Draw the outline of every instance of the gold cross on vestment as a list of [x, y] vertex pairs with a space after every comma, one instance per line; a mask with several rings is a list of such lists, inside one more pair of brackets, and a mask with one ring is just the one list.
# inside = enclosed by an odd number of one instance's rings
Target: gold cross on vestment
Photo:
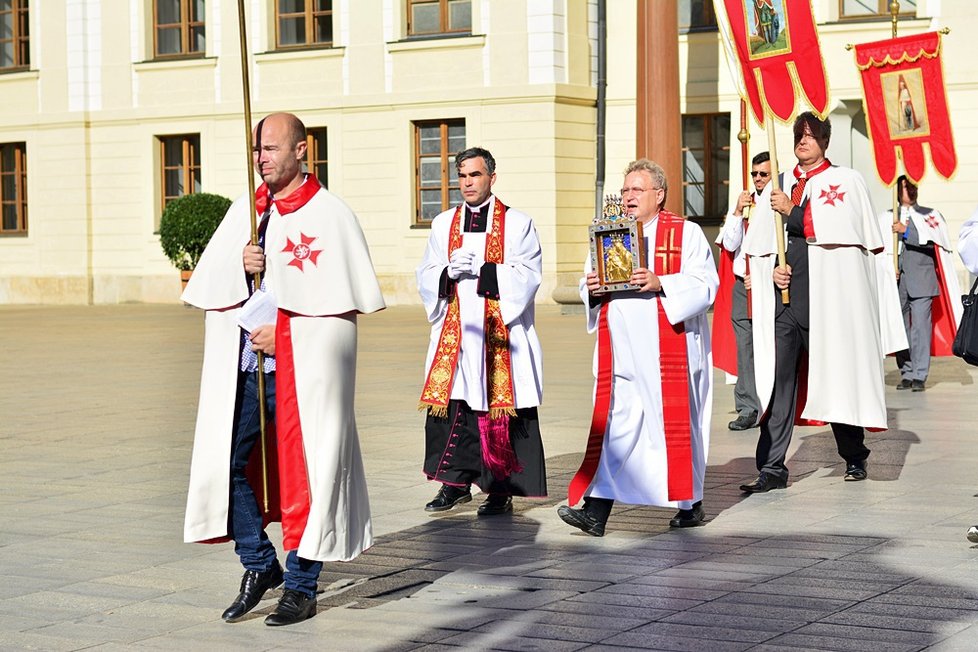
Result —
[[[661, 268], [655, 272], [658, 275], [678, 273], [681, 262], [681, 247], [676, 244], [676, 229], [669, 227], [669, 231], [666, 237], [667, 241], [663, 242], [663, 247], [656, 250], [655, 257], [657, 262], [661, 261], [661, 265], [656, 265]], [[660, 224], [660, 229], [664, 226]]]

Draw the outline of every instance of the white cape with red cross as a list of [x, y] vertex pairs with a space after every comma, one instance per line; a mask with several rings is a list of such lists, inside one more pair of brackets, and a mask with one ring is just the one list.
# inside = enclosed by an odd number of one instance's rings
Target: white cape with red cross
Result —
[[[356, 315], [381, 310], [384, 305], [365, 239], [354, 214], [344, 202], [324, 189], [317, 190], [300, 208], [283, 215], [273, 206], [266, 234], [266, 284], [279, 303], [276, 337], [277, 428], [270, 440], [273, 455], [269, 478], [273, 517], [281, 514], [285, 549], [297, 549], [302, 558], [326, 561], [351, 559], [371, 544], [370, 510], [354, 415], [354, 394], [356, 363]], [[233, 204], [198, 265], [182, 299], [206, 311], [204, 360], [185, 526], [185, 541], [192, 542], [220, 539], [228, 535], [229, 462], [240, 349], [240, 331], [235, 322], [241, 305], [248, 298], [248, 286], [242, 263], [242, 249], [249, 240], [249, 201], [243, 196]]]

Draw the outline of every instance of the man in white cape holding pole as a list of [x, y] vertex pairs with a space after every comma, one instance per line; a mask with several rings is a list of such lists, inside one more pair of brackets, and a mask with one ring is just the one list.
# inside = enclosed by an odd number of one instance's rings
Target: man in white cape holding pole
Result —
[[[250, 198], [241, 196], [232, 206], [204, 252], [182, 299], [206, 311], [204, 359], [184, 533], [186, 542], [213, 542], [232, 539], [245, 571], [238, 596], [223, 614], [225, 621], [235, 622], [256, 606], [267, 590], [286, 583], [276, 611], [265, 619], [267, 625], [289, 625], [315, 615], [317, 579], [324, 561], [351, 560], [371, 544], [370, 512], [353, 408], [356, 364], [357, 314], [381, 310], [384, 304], [360, 225], [349, 207], [301, 168], [306, 145], [304, 125], [292, 114], [272, 114], [254, 128], [254, 165], [264, 182], [257, 192], [257, 210], [261, 217], [259, 246], [250, 245]], [[265, 356], [266, 405], [276, 427], [268, 432], [268, 496], [258, 496], [268, 507], [262, 515], [255, 492], [264, 493], [260, 469], [257, 383], [256, 350]], [[265, 523], [282, 520], [283, 547], [289, 551], [284, 578], [276, 551], [264, 531]], [[249, 285], [250, 274], [265, 272], [259, 291]], [[258, 306], [259, 317], [247, 317]]]
[[[886, 430], [883, 359], [886, 354], [907, 347], [900, 314], [892, 310], [896, 291], [894, 275], [878, 275], [877, 253], [883, 250], [883, 238], [864, 180], [855, 170], [832, 165], [825, 157], [831, 132], [830, 123], [807, 111], [798, 116], [793, 126], [796, 158], [790, 195], [773, 188], [767, 203], [763, 196], [742, 246], [751, 259], [752, 293], [756, 385], [763, 415], [756, 453], [757, 478], [739, 488], [746, 493], [758, 493], [787, 487], [788, 475], [785, 459], [796, 419], [831, 423], [839, 454], [846, 461], [845, 480], [865, 480], [869, 450], [864, 443], [864, 428]], [[787, 267], [775, 267], [776, 236], [772, 209], [786, 215]], [[783, 305], [780, 290], [789, 289], [791, 302]], [[765, 278], [774, 280], [765, 292]]]

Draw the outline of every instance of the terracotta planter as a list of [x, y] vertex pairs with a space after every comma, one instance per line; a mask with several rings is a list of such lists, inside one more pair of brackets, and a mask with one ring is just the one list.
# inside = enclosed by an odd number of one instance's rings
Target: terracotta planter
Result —
[[181, 282], [181, 292], [186, 289], [186, 287], [191, 277], [193, 270], [180, 270]]

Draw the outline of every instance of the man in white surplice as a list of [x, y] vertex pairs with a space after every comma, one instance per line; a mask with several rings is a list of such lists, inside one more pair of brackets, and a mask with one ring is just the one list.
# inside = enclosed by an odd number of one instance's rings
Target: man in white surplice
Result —
[[[610, 408], [605, 429], [593, 428], [589, 451], [601, 452], [596, 467], [587, 475], [583, 509], [561, 506], [557, 512], [565, 522], [594, 536], [602, 536], [614, 501], [636, 504], [674, 507], [680, 510], [669, 524], [676, 528], [703, 524], [702, 498], [710, 428], [712, 393], [712, 365], [707, 311], [715, 299], [719, 282], [712, 250], [699, 225], [663, 210], [668, 184], [661, 166], [642, 158], [626, 167], [622, 198], [627, 213], [642, 223], [650, 268], [636, 268], [629, 281], [640, 289], [603, 294], [599, 292], [600, 281], [589, 260], [580, 287], [582, 299], [588, 308], [587, 325], [589, 332], [599, 331], [599, 344], [605, 323], [611, 341], [611, 369]], [[680, 438], [686, 453], [681, 464], [670, 458], [672, 444], [664, 426], [663, 375], [667, 370], [661, 363], [664, 353], [659, 327], [666, 322], [684, 338], [688, 371], [683, 377], [682, 394], [688, 394], [688, 414], [679, 415], [684, 424]], [[676, 227], [681, 236], [678, 272], [657, 275], [657, 230]], [[677, 476], [684, 476], [686, 489], [680, 495], [672, 489]], [[600, 345], [595, 350], [595, 377], [601, 365]], [[602, 405], [601, 389], [596, 389], [595, 405]]]
[[475, 146], [458, 153], [454, 161], [464, 202], [434, 217], [424, 258], [417, 269], [418, 289], [432, 327], [426, 363], [426, 378], [420, 404], [426, 412], [424, 474], [442, 485], [434, 499], [425, 506], [426, 511], [439, 513], [471, 500], [470, 486], [476, 483], [488, 496], [476, 512], [482, 517], [512, 512], [512, 496], [542, 497], [547, 495], [545, 462], [537, 411], [542, 399], [542, 356], [535, 328], [535, 296], [541, 280], [542, 251], [533, 222], [527, 214], [507, 206], [490, 191], [496, 179], [495, 160], [489, 151]]

